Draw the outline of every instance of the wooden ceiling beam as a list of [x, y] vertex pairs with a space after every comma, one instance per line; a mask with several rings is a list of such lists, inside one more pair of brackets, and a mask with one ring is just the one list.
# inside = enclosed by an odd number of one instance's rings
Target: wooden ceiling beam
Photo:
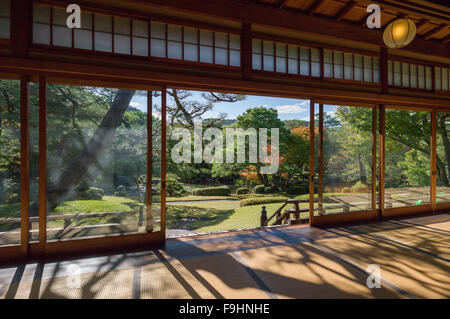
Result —
[[341, 21], [356, 5], [356, 1], [350, 1], [343, 7], [335, 17], [337, 21]]
[[450, 35], [449, 35], [445, 37], [442, 41], [445, 45], [446, 44], [450, 42]]
[[448, 28], [448, 25], [444, 24], [442, 24], [437, 27], [431, 30], [425, 34], [423, 36], [424, 39], [427, 40], [431, 39], [433, 36], [442, 31]]
[[422, 19], [416, 23], [416, 27], [417, 31], [428, 23], [431, 22], [427, 19]]
[[329, 0], [316, 0], [310, 7], [307, 11], [308, 15], [312, 15], [319, 11]]
[[[309, 16], [300, 12], [289, 10], [279, 10], [273, 7], [252, 3], [250, 4], [229, 0], [128, 0], [131, 2], [170, 9], [178, 11], [210, 16], [215, 18], [262, 25], [282, 30], [290, 29], [309, 35], [325, 38], [339, 39], [343, 42], [348, 41], [352, 41], [367, 45], [369, 47], [384, 46], [382, 35], [382, 30], [369, 29], [354, 25], [316, 16]], [[431, 55], [448, 58], [449, 54], [449, 47], [441, 43], [427, 42], [420, 38], [416, 37], [415, 44], [401, 50], [427, 55]], [[60, 0], [57, 2], [67, 2], [64, 0]], [[66, 0], [69, 5], [71, 0]]]
[[280, 10], [281, 9], [285, 8], [287, 4], [289, 1], [290, 0], [281, 0], [277, 6]]

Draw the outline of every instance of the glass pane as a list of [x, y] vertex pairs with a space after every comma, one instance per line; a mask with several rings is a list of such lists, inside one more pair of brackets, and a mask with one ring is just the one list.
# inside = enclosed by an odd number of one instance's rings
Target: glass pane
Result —
[[66, 20], [68, 15], [65, 11], [65, 10], [57, 8], [53, 8], [53, 25], [63, 26], [67, 28], [66, 24]]
[[168, 25], [167, 27], [167, 31], [168, 39], [171, 40], [181, 42], [182, 38], [182, 27], [177, 25]]
[[141, 56], [148, 56], [148, 40], [147, 38], [133, 37], [132, 42], [133, 40], [133, 50], [132, 54], [134, 55]]
[[208, 46], [200, 46], [200, 61], [206, 63], [213, 63], [213, 48]]
[[166, 41], [164, 40], [151, 39], [151, 56], [165, 58], [166, 56]]
[[55, 26], [54, 24], [53, 29], [53, 45], [57, 46], [70, 47], [72, 46], [72, 29], [70, 29], [65, 26]]
[[392, 61], [388, 61], [388, 83], [389, 85], [393, 85], [393, 63]]
[[447, 91], [449, 90], [449, 73], [447, 68], [442, 68], [442, 90]]
[[449, 161], [450, 157], [450, 146], [448, 142], [450, 137], [450, 113], [437, 112], [437, 147], [436, 145], [437, 164], [436, 169], [437, 173], [436, 179], [437, 183], [436, 202], [438, 204], [450, 203], [450, 165]]
[[215, 32], [215, 47], [218, 48], [228, 48], [228, 39], [227, 34], [223, 33]]
[[212, 46], [213, 44], [213, 32], [202, 30], [200, 30], [200, 44], [202, 44]]
[[168, 58], [177, 59], [181, 60], [182, 58], [182, 46], [181, 42], [178, 42], [168, 41]]
[[240, 36], [238, 35], [231, 34], [229, 35], [230, 39], [230, 49], [240, 50]]
[[161, 132], [161, 104], [160, 102], [161, 92], [153, 92], [152, 119], [152, 131], [151, 135], [152, 141], [152, 152], [151, 157], [152, 163], [151, 192], [151, 221], [147, 223], [155, 231], [161, 231], [161, 196], [160, 192], [161, 172], [161, 155], [162, 151], [161, 146], [161, 141], [162, 137]]
[[47, 240], [60, 240], [94, 236], [102, 236], [140, 232], [145, 232], [147, 222], [145, 206], [147, 151], [147, 93], [141, 91], [59, 85], [47, 85], [47, 209]]
[[228, 63], [228, 52], [226, 49], [216, 48], [215, 51], [215, 62], [216, 64], [227, 65]]
[[368, 82], [372, 82], [373, 81], [372, 76], [372, 57], [366, 56], [364, 56], [364, 81]]
[[299, 62], [298, 59], [288, 59], [288, 73], [293, 74], [298, 74], [298, 70], [299, 64], [298, 66]]
[[394, 62], [394, 85], [397, 86], [401, 86], [402, 82], [401, 65], [401, 63], [399, 62]]
[[324, 215], [355, 212], [372, 210], [372, 108], [324, 105], [323, 126], [323, 172], [322, 187], [319, 191], [318, 202], [319, 208], [315, 215]]
[[416, 88], [418, 87], [417, 76], [417, 65], [415, 64], [410, 64], [410, 74], [411, 88]]
[[39, 193], [38, 195], [39, 187], [39, 83], [29, 83], [29, 137], [30, 149], [29, 186], [29, 225], [30, 229], [29, 234], [29, 238], [30, 242], [36, 242], [39, 238], [39, 218], [38, 214], [39, 206]]
[[418, 206], [430, 203], [430, 149], [429, 145], [431, 130], [431, 114], [427, 112], [387, 109], [386, 112], [386, 147], [385, 208], [411, 206]]
[[402, 79], [403, 87], [409, 87], [409, 64], [405, 63], [402, 63]]
[[50, 43], [50, 25], [37, 23], [33, 23], [33, 43], [40, 44], [44, 44], [49, 45]]
[[193, 28], [185, 27], [184, 30], [184, 42], [186, 43], [197, 44], [198, 42], [198, 30]]
[[43, 23], [50, 24], [51, 7], [47, 6], [34, 5], [33, 8], [33, 21], [35, 22], [39, 22]]
[[261, 54], [261, 40], [257, 40], [253, 39], [252, 42], [252, 51], [253, 53], [257, 53]]
[[316, 62], [312, 62], [312, 76], [314, 76], [319, 77], [321, 74], [320, 63]]
[[74, 29], [74, 47], [76, 48], [92, 50], [92, 31], [85, 30], [79, 29]]
[[424, 89], [425, 87], [425, 69], [423, 65], [418, 65], [418, 70], [419, 84], [419, 88]]
[[263, 59], [264, 66], [264, 70], [267, 71], [274, 71], [274, 56], [270, 56], [264, 55], [264, 61]]
[[112, 52], [112, 34], [108, 33], [99, 32], [95, 32], [94, 37], [95, 37], [94, 42], [95, 40], [95, 50], [100, 51]]
[[131, 20], [129, 19], [118, 17], [114, 17], [114, 34], [131, 35]]
[[286, 73], [287, 71], [286, 58], [281, 58], [277, 57], [276, 60], [276, 71], [279, 72]]
[[131, 38], [132, 37], [124, 35], [116, 34], [114, 36], [114, 52], [117, 53], [126, 54], [130, 54], [131, 52]]
[[113, 20], [111, 16], [107, 16], [95, 14], [95, 22], [94, 20], [95, 26], [95, 30], [98, 31], [108, 32], [111, 33], [112, 31], [112, 20]]
[[261, 70], [262, 66], [262, 59], [260, 54], [253, 54], [252, 57], [252, 68], [256, 70]]
[[0, 17], [0, 38], [4, 38], [9, 39], [10, 37], [10, 19], [8, 18]]
[[240, 66], [240, 51], [235, 50], [231, 50], [229, 51], [230, 57], [230, 66]]
[[20, 187], [20, 88], [20, 81], [0, 79], [0, 110], [2, 118], [0, 130], [0, 159], [1, 163], [0, 176], [0, 246], [16, 244], [20, 244], [21, 232]]
[[198, 61], [198, 45], [196, 44], [185, 44], [184, 47], [184, 59], [188, 61]]
[[151, 22], [151, 36], [152, 38], [165, 39], [166, 37], [166, 25], [161, 23], [153, 22]]
[[430, 67], [426, 67], [426, 88], [427, 90], [431, 90], [433, 85], [432, 82], [433, 82], [432, 75], [432, 68]]
[[148, 38], [148, 23], [147, 21], [137, 20], [133, 20], [133, 35], [139, 37]]

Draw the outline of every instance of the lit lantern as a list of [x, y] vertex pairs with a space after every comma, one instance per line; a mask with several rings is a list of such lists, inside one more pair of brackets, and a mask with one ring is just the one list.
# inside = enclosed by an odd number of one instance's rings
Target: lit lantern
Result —
[[383, 37], [384, 43], [390, 48], [396, 49], [404, 47], [408, 45], [414, 38], [416, 34], [416, 28], [415, 23], [410, 20], [401, 18], [394, 21], [387, 26], [384, 32]]

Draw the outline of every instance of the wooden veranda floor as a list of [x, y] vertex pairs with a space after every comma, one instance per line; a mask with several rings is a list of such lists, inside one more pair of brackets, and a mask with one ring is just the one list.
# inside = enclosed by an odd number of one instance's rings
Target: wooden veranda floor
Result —
[[[406, 219], [361, 225], [323, 229], [311, 228], [307, 226], [287, 226], [267, 228], [263, 230], [243, 231], [168, 240], [165, 249], [134, 253], [41, 264], [29, 264], [0, 269], [0, 298], [7, 298], [450, 298], [450, 214], [442, 214], [433, 216]], [[366, 271], [369, 264], [380, 265], [382, 281], [381, 288], [370, 289], [365, 285], [368, 275]], [[80, 271], [79, 287], [73, 276], [75, 268]]]

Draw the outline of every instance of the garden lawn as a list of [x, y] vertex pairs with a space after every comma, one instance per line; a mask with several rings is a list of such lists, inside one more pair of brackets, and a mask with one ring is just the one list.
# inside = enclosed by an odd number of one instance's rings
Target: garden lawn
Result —
[[[260, 217], [262, 206], [265, 206], [269, 217], [283, 204], [281, 203], [276, 203], [247, 206], [243, 207], [239, 207], [239, 202], [211, 202], [176, 205], [168, 205], [167, 227], [170, 229], [188, 229], [199, 233], [206, 232], [213, 232], [237, 229], [255, 228], [260, 226]], [[309, 204], [305, 203], [300, 205], [302, 209]], [[305, 212], [304, 217], [309, 215]]]

